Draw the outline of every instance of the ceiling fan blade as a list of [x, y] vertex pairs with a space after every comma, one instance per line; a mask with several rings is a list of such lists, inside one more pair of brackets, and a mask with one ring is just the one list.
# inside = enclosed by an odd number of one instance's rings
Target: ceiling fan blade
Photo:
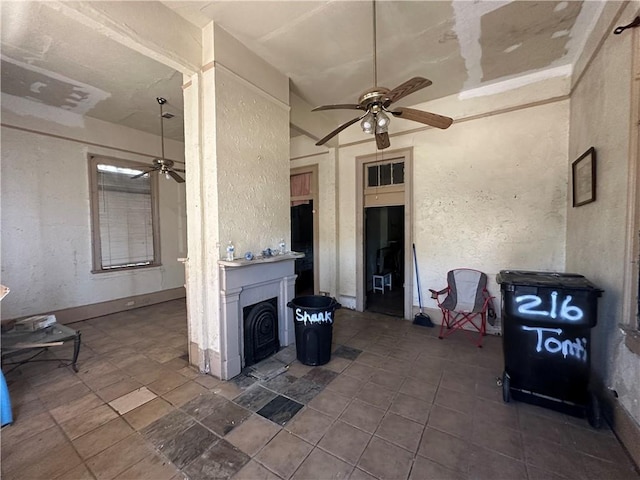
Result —
[[184, 183], [185, 181], [183, 178], [174, 171], [173, 170], [169, 170], [167, 173], [177, 182], [180, 183]]
[[445, 129], [449, 127], [453, 122], [451, 118], [428, 112], [403, 107], [391, 112], [394, 116], [405, 119], [414, 121], [438, 128]]
[[348, 109], [365, 110], [363, 109], [365, 108], [358, 104], [337, 104], [333, 105], [325, 105], [316, 107], [311, 110], [312, 112], [325, 110], [342, 109]]
[[420, 77], [414, 77], [400, 85], [395, 88], [388, 93], [389, 100], [385, 102], [385, 107], [396, 101], [421, 89], [431, 85], [433, 81]]
[[185, 173], [185, 170], [184, 169], [172, 168], [173, 171]]
[[362, 119], [365, 116], [360, 116], [362, 117], [357, 117], [341, 125], [326, 136], [320, 140], [314, 145], [319, 146], [324, 144], [333, 137], [348, 127]]
[[138, 174], [129, 178], [134, 179], [136, 179], [141, 177], [158, 169], [154, 168], [151, 168]]
[[387, 132], [383, 132], [385, 133], [376, 133], [375, 135], [377, 147], [380, 150], [382, 150], [389, 147], [390, 143], [389, 136]]

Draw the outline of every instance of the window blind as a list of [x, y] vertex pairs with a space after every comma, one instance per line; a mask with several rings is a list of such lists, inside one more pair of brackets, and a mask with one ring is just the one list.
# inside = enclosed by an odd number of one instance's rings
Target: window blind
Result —
[[98, 202], [101, 256], [101, 265], [103, 269], [119, 268], [129, 266], [139, 266], [152, 264], [154, 260], [153, 221], [151, 183], [150, 176], [146, 175], [135, 179], [130, 178], [140, 171], [110, 165], [98, 164]]

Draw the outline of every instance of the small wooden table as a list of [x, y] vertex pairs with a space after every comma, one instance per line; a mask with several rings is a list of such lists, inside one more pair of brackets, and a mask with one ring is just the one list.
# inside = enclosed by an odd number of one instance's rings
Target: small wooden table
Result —
[[[32, 332], [19, 332], [12, 330], [4, 332], [0, 335], [2, 352], [1, 359], [3, 365], [14, 365], [7, 373], [24, 364], [33, 361], [56, 361], [63, 362], [67, 361], [76, 373], [78, 369], [76, 364], [80, 349], [81, 341], [81, 336], [80, 332], [63, 325], [57, 323], [43, 329]], [[73, 359], [38, 359], [37, 357], [51, 347], [59, 346], [71, 340], [74, 341]], [[32, 350], [37, 350], [36, 353], [26, 358], [7, 363], [4, 359], [18, 356]]]

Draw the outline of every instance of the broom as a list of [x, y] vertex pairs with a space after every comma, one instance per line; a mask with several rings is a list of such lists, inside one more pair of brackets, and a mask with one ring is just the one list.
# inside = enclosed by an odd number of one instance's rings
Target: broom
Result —
[[435, 327], [429, 316], [423, 312], [421, 297], [421, 293], [420, 282], [419, 278], [417, 257], [416, 253], [415, 244], [412, 244], [413, 248], [413, 252], [416, 274], [416, 278], [418, 291], [419, 305], [419, 313], [415, 315], [413, 323], [417, 325], [428, 327]]

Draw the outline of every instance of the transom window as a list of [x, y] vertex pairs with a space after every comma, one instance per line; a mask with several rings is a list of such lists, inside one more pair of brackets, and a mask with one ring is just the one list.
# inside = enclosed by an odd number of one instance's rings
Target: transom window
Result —
[[404, 182], [404, 161], [390, 161], [367, 165], [367, 187], [376, 187], [403, 184]]
[[93, 272], [99, 272], [155, 266], [160, 264], [157, 204], [157, 178], [148, 174], [137, 176], [143, 173], [143, 166], [124, 160], [95, 156], [90, 159], [91, 203], [93, 243]]

